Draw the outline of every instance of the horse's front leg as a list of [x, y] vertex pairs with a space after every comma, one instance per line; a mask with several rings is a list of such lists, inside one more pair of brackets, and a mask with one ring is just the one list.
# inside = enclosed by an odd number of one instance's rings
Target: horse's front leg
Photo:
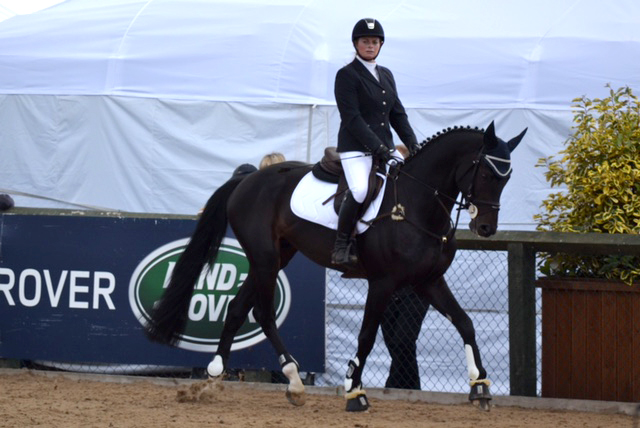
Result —
[[385, 308], [395, 288], [393, 284], [388, 280], [369, 280], [369, 290], [365, 306], [364, 315], [358, 339], [358, 347], [356, 355], [348, 364], [348, 369], [345, 379], [345, 385], [346, 411], [365, 411], [370, 407], [362, 383], [362, 372], [368, 356], [372, 350]]
[[425, 286], [417, 291], [425, 294], [434, 308], [451, 321], [463, 339], [464, 348], [471, 388], [469, 399], [473, 404], [478, 406], [481, 410], [490, 411], [489, 401], [492, 399], [489, 389], [491, 383], [487, 377], [487, 373], [482, 364], [480, 353], [476, 342], [474, 325], [472, 321], [456, 300], [443, 277], [441, 277], [433, 283]]

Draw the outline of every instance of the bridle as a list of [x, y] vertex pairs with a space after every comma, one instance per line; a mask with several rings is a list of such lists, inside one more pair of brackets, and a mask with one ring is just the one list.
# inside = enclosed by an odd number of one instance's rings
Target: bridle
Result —
[[[478, 206], [487, 206], [492, 210], [498, 211], [500, 207], [500, 202], [482, 200], [474, 197], [474, 186], [481, 162], [485, 161], [496, 175], [501, 178], [508, 177], [511, 172], [510, 160], [496, 157], [485, 153], [483, 147], [463, 175], [461, 182], [471, 171], [471, 179], [466, 192], [461, 192], [460, 200], [443, 193], [421, 180], [403, 170], [401, 161], [391, 167], [387, 175], [387, 180], [392, 180], [394, 187], [394, 205], [390, 213], [380, 215], [366, 223], [371, 224], [382, 218], [390, 216], [394, 221], [405, 221], [424, 233], [438, 240], [443, 244], [447, 243], [449, 237], [453, 235], [457, 229], [462, 210], [467, 210], [472, 220], [478, 216]], [[429, 190], [449, 218], [449, 226], [445, 234], [437, 234], [417, 224], [406, 217], [405, 208], [397, 200], [397, 178], [400, 174], [404, 175]], [[455, 223], [451, 219], [451, 213], [447, 208], [441, 198], [447, 199], [457, 207], [457, 213]], [[494, 162], [502, 162], [510, 164], [508, 170], [503, 174]]]
[[[484, 147], [472, 162], [473, 174], [466, 193], [459, 204], [458, 211], [467, 209], [471, 219], [475, 219], [478, 214], [478, 206], [488, 206], [491, 210], [500, 211], [500, 201], [490, 201], [474, 198], [473, 193], [477, 174], [482, 161], [486, 162], [489, 166], [492, 172], [499, 178], [508, 178], [512, 171], [510, 159], [501, 158], [484, 153]], [[505, 172], [501, 171], [496, 162], [505, 163], [508, 167]]]

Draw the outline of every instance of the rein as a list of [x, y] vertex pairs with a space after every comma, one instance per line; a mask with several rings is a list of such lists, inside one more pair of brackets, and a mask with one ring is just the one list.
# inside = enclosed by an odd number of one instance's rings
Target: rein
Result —
[[[447, 243], [449, 238], [457, 228], [459, 217], [459, 211], [454, 224], [451, 220], [451, 215], [443, 203], [438, 196], [440, 195], [439, 191], [411, 175], [401, 170], [398, 166], [394, 166], [387, 175], [387, 180], [393, 180], [394, 205], [390, 213], [381, 214], [374, 218], [368, 221], [359, 220], [370, 226], [374, 223], [384, 218], [389, 217], [395, 221], [405, 221], [427, 235], [439, 241], [443, 244]], [[407, 218], [405, 212], [405, 207], [397, 201], [397, 175], [401, 173], [417, 182], [431, 191], [438, 202], [449, 218], [449, 228], [443, 236], [426, 229]], [[461, 206], [459, 210], [463, 209], [461, 203], [445, 194], [441, 194], [446, 198], [451, 200], [456, 204]]]
[[[494, 210], [500, 210], [500, 204], [495, 202], [473, 199], [473, 188], [475, 180], [482, 158], [488, 156], [482, 152], [482, 148], [480, 152], [473, 161], [469, 169], [464, 175], [467, 175], [469, 170], [472, 170], [472, 177], [466, 193], [460, 192], [460, 200], [443, 193], [412, 175], [402, 170], [399, 165], [393, 166], [387, 174], [387, 178], [393, 181], [394, 205], [391, 212], [380, 215], [364, 223], [370, 225], [383, 218], [390, 217], [395, 221], [405, 221], [413, 226], [425, 234], [439, 241], [443, 244], [447, 243], [449, 238], [457, 229], [459, 222], [461, 211], [465, 209], [469, 211], [469, 215], [473, 220], [478, 214], [478, 210], [477, 206], [481, 205], [488, 206]], [[449, 218], [449, 226], [447, 231], [442, 235], [437, 234], [417, 224], [406, 217], [404, 206], [398, 203], [397, 196], [397, 178], [400, 173], [429, 190], [438, 202], [441, 207]], [[457, 208], [457, 213], [455, 223], [451, 219], [451, 213], [444, 204], [440, 196], [452, 202]]]

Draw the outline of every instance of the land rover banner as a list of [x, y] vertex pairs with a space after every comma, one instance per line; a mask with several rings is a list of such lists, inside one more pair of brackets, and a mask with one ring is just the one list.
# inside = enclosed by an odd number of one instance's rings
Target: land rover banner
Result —
[[[147, 322], [152, 307], [162, 294], [174, 267], [195, 227], [196, 220], [122, 217], [65, 216], [4, 214], [0, 218], [0, 358], [10, 358], [71, 363], [130, 364], [205, 367], [216, 349], [229, 303], [235, 296], [248, 273], [248, 262], [241, 247], [231, 234], [223, 240], [217, 259], [205, 268], [195, 286], [188, 310], [188, 322], [176, 348], [151, 343], [145, 336], [142, 327]], [[285, 343], [304, 371], [324, 372], [325, 350], [324, 269], [298, 254], [278, 276], [274, 306], [277, 325]], [[279, 369], [275, 353], [251, 313], [234, 338], [230, 363], [232, 367], [250, 369]]]

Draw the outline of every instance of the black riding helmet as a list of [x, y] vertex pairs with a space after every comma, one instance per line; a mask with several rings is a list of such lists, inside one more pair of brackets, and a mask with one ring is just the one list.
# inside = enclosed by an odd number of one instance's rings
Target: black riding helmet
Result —
[[384, 31], [380, 23], [376, 19], [370, 18], [365, 18], [358, 21], [355, 25], [352, 32], [352, 41], [354, 46], [358, 38], [363, 37], [379, 37], [384, 44]]

